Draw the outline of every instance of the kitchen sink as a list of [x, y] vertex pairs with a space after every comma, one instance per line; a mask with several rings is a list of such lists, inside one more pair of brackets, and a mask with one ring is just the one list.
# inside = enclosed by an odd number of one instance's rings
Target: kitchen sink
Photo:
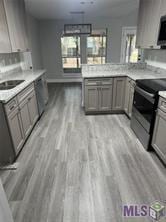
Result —
[[25, 81], [26, 80], [10, 80], [8, 81], [7, 81], [0, 83], [0, 90], [7, 90], [15, 88], [17, 86]]

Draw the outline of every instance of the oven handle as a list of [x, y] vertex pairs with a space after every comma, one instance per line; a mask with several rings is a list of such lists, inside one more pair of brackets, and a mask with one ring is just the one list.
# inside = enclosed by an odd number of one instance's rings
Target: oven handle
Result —
[[136, 85], [135, 91], [137, 91], [142, 95], [147, 96], [145, 97], [149, 97], [153, 99], [155, 96], [155, 94], [153, 94], [149, 93], [137, 86]]

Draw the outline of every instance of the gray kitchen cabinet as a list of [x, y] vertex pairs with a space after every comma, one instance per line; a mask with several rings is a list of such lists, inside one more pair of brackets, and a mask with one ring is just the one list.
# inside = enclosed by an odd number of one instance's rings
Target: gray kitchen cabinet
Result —
[[3, 0], [0, 0], [0, 53], [7, 53], [11, 52], [12, 48], [11, 50], [11, 45], [9, 36], [7, 24], [5, 11], [4, 7], [4, 3]]
[[26, 99], [19, 105], [20, 109], [20, 112], [22, 123], [24, 134], [24, 135], [26, 139], [29, 134], [32, 128], [30, 116], [29, 111], [29, 103], [28, 99]]
[[22, 146], [24, 142], [24, 134], [22, 126], [22, 122], [20, 112], [18, 107], [17, 107], [10, 113], [11, 114], [7, 117], [9, 126], [12, 139], [14, 147], [16, 154], [18, 154], [18, 153], [22, 147]]
[[23, 0], [0, 0], [1, 8], [1, 13], [2, 19], [0, 22], [2, 28], [3, 26], [3, 34], [5, 35], [1, 35], [2, 41], [3, 43], [3, 40], [6, 44], [0, 48], [0, 52], [4, 53], [7, 52], [9, 53], [12, 52], [26, 51], [28, 48], [28, 40], [26, 26], [26, 16], [25, 5]]
[[19, 104], [20, 110], [20, 111], [22, 122], [25, 138], [28, 136], [31, 131], [31, 130], [36, 122], [39, 116], [37, 106], [36, 96], [34, 88], [34, 86], [33, 84], [29, 86], [23, 91], [18, 95], [18, 101], [23, 101]]
[[125, 90], [125, 84], [126, 78], [124, 77], [116, 77], [118, 78], [114, 78], [113, 87], [113, 99], [112, 110], [116, 111], [120, 111], [124, 110], [124, 106]]
[[85, 111], [88, 112], [95, 112], [99, 110], [99, 94], [98, 87], [96, 86], [85, 86]]
[[165, 135], [166, 129], [166, 113], [165, 113], [159, 109], [158, 109], [155, 123], [154, 134], [153, 132], [152, 146], [162, 159], [166, 164], [166, 139]]
[[137, 39], [136, 44], [137, 48], [150, 48], [152, 49], [159, 48], [157, 45], [157, 41], [158, 35], [161, 12], [160, 8], [163, 7], [162, 4], [162, 0], [140, 0], [139, 14], [138, 16], [137, 35]]
[[28, 106], [30, 118], [32, 128], [33, 127], [37, 120], [39, 116], [37, 105], [37, 103], [35, 91], [34, 91], [29, 95], [28, 100]]
[[112, 85], [106, 85], [99, 87], [99, 111], [111, 111], [112, 101]]
[[165, 101], [162, 97], [161, 99], [160, 97], [159, 104], [156, 116], [155, 125], [153, 135], [152, 142], [152, 146], [158, 154], [160, 157], [164, 162], [166, 165], [166, 139], [165, 135], [166, 129], [166, 99]]
[[108, 78], [100, 78], [98, 79], [89, 79], [85, 80], [85, 112], [109, 112], [111, 111], [112, 101], [112, 79]]

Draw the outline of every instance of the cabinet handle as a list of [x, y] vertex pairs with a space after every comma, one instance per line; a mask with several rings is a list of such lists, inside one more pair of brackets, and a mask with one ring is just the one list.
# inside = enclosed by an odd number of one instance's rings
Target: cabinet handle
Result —
[[22, 50], [18, 49], [16, 50], [19, 52]]

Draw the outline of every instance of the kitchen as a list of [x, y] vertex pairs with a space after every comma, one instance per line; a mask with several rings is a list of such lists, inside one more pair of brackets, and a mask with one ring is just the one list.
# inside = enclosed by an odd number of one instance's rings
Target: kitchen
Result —
[[[165, 51], [166, 39], [165, 26], [166, 5], [164, 0], [140, 0], [96, 1], [57, 0], [51, 1], [42, 0], [41, 2], [28, 0], [0, 0], [0, 124], [0, 194], [0, 219], [7, 222], [38, 221], [145, 221], [157, 220], [165, 221], [164, 213], [166, 196], [166, 179], [165, 175], [166, 151], [165, 131], [166, 127], [166, 55]], [[131, 214], [131, 207], [147, 205], [147, 212]]]

